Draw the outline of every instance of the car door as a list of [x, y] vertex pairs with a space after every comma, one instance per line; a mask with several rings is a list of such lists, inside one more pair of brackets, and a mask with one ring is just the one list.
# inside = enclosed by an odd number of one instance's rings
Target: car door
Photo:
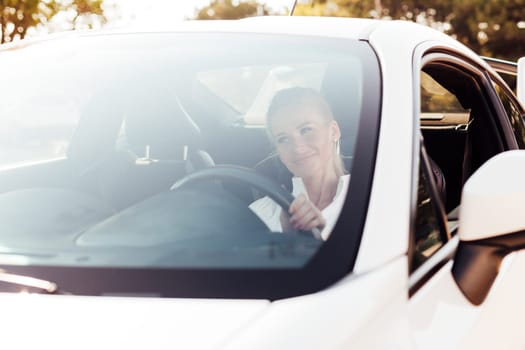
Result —
[[[521, 296], [525, 291], [521, 275], [525, 268], [525, 255], [521, 252], [511, 254], [504, 259], [499, 273], [486, 298], [477, 306], [464, 295], [454, 279], [452, 269], [459, 240], [457, 236], [461, 191], [465, 182], [479, 167], [496, 154], [522, 146], [523, 142], [515, 137], [523, 131], [522, 119], [515, 116], [520, 112], [507, 113], [511, 108], [506, 108], [501, 99], [503, 95], [495, 92], [499, 89], [508, 95], [508, 88], [478, 65], [456, 52], [444, 52], [443, 48], [434, 51], [429, 45], [416, 51], [415, 62], [419, 63], [414, 79], [415, 85], [420, 91], [420, 99], [415, 102], [420, 108], [420, 129], [419, 176], [414, 188], [415, 198], [411, 238], [409, 246], [410, 272], [409, 282], [410, 286], [409, 316], [414, 339], [418, 349], [524, 349], [525, 337], [521, 336], [520, 316], [525, 310], [525, 302]], [[518, 110], [520, 105], [511, 104]]]

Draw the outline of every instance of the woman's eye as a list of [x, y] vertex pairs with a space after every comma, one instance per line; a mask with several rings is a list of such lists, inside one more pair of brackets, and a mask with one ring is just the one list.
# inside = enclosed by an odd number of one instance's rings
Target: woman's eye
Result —
[[306, 126], [300, 129], [302, 135], [307, 134], [313, 131], [313, 128], [309, 126]]
[[280, 136], [282, 137], [278, 137], [276, 141], [279, 144], [287, 143], [288, 141], [288, 137], [284, 136]]

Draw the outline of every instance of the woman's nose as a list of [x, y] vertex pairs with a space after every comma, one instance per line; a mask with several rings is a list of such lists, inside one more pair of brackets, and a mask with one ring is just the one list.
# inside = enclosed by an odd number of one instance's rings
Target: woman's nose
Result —
[[299, 154], [305, 151], [306, 149], [306, 143], [300, 138], [295, 138], [292, 143], [292, 149], [294, 152], [295, 153], [299, 153]]

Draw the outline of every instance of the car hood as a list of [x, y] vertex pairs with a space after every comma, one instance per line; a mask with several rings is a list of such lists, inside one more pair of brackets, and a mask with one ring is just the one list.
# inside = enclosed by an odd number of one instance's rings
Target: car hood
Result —
[[257, 318], [270, 305], [270, 301], [262, 300], [163, 299], [144, 297], [101, 297], [0, 293], [0, 328], [2, 332], [0, 347], [7, 349], [183, 349], [212, 349], [219, 348], [244, 326]]

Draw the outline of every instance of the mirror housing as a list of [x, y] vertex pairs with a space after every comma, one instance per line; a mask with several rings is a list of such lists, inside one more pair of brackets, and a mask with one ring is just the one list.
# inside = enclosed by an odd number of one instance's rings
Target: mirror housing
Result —
[[520, 150], [500, 153], [487, 161], [470, 177], [463, 187], [461, 201], [459, 227], [459, 237], [461, 241], [474, 241], [515, 232], [525, 230], [525, 151]]
[[459, 219], [459, 230], [458, 234], [460, 241], [454, 260], [452, 272], [455, 280], [461, 290], [469, 301], [476, 305], [481, 304], [487, 295], [498, 273], [501, 262], [506, 255], [514, 251], [525, 248], [525, 151], [518, 150], [500, 153], [486, 162], [468, 179], [463, 188]]

